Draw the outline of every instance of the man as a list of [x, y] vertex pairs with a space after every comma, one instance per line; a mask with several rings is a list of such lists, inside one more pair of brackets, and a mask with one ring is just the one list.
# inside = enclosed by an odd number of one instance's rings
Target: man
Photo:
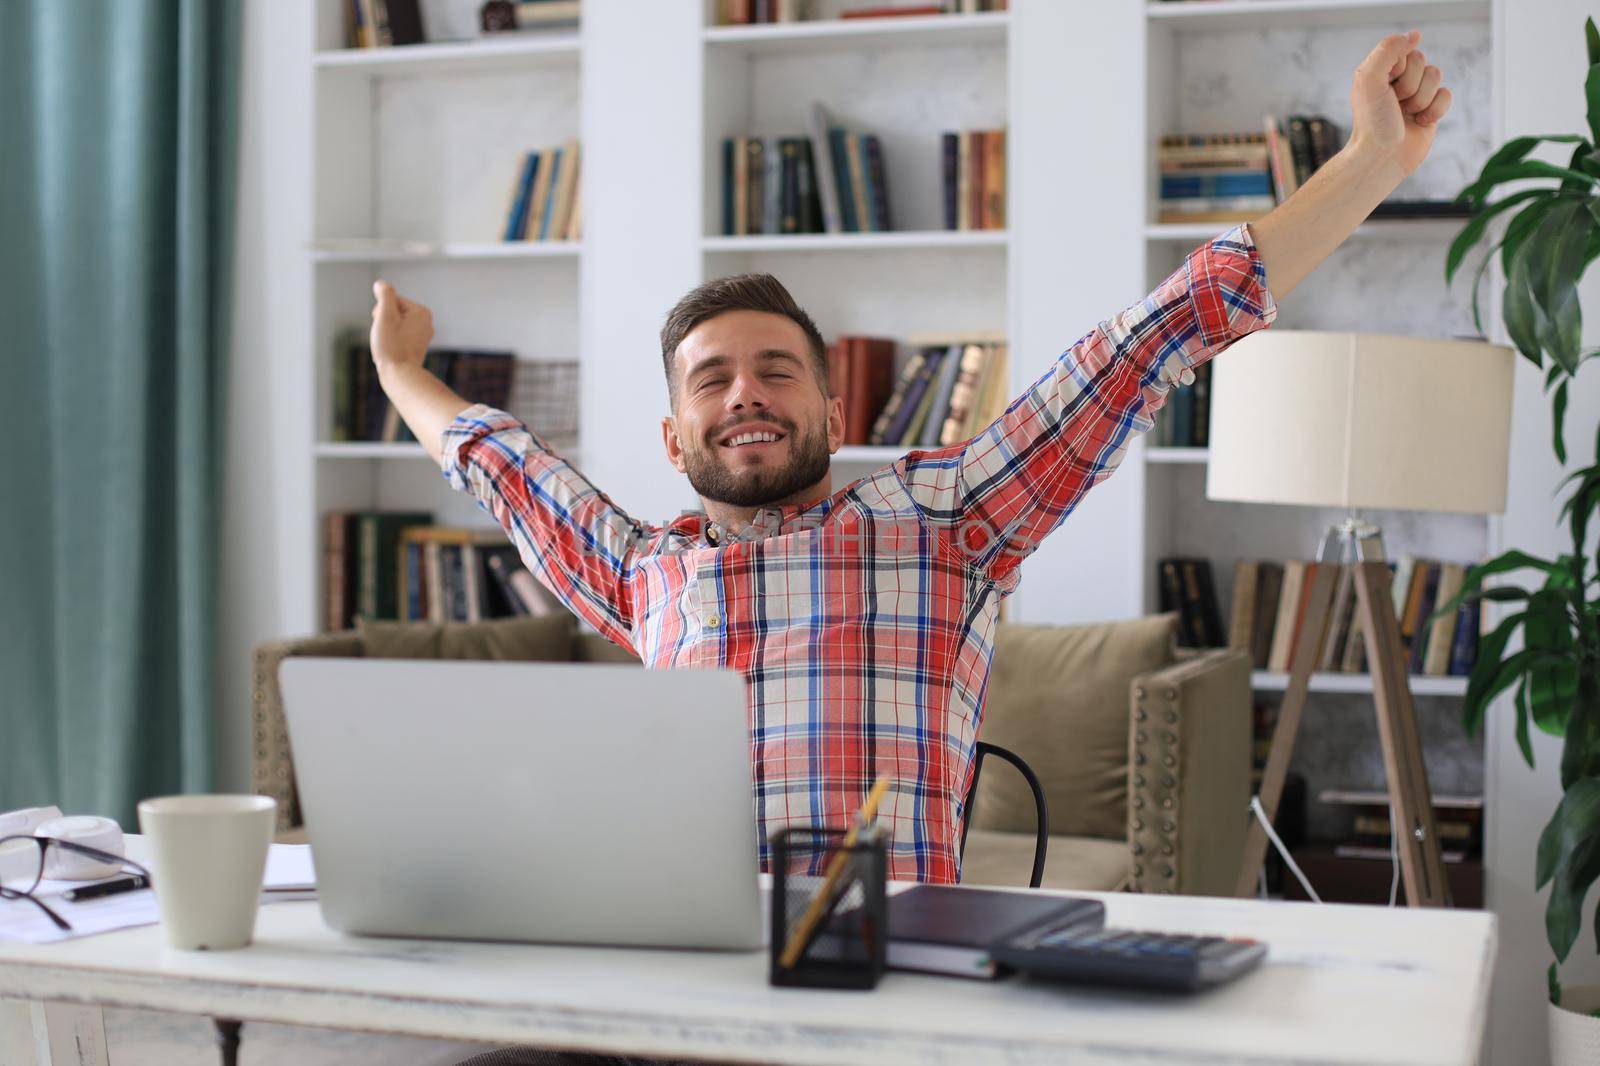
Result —
[[1173, 386], [1193, 380], [1193, 368], [1274, 319], [1275, 301], [1299, 284], [1425, 157], [1451, 98], [1411, 32], [1382, 40], [1354, 74], [1352, 140], [1297, 193], [1258, 223], [1237, 227], [1197, 251], [1155, 293], [1107, 321], [1070, 348], [986, 431], [961, 444], [909, 455], [835, 492], [827, 459], [843, 440], [842, 401], [828, 397], [823, 341], [814, 324], [773, 278], [758, 275], [715, 280], [691, 292], [669, 314], [661, 335], [671, 412], [661, 423], [666, 454], [703, 500], [704, 511], [656, 527], [630, 518], [514, 418], [482, 406], [469, 406], [421, 366], [433, 330], [429, 311], [378, 281], [370, 341], [383, 388], [455, 488], [472, 492], [508, 531], [530, 569], [577, 614], [652, 667], [719, 667], [740, 670], [748, 680], [751, 745], [763, 864], [769, 835], [786, 824], [843, 825], [880, 773], [893, 779], [879, 817], [891, 827], [890, 877], [942, 882], [957, 881], [962, 804], [982, 713], [999, 600], [1017, 586], [1019, 564], [1123, 458], [1131, 433], [1147, 431]]

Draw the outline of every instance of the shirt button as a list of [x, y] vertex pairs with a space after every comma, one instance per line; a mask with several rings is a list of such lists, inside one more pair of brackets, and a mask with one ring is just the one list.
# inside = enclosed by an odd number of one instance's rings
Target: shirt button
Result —
[[713, 613], [707, 617], [706, 622], [707, 626], [711, 628], [717, 627], [720, 623], [720, 619], [718, 615]]

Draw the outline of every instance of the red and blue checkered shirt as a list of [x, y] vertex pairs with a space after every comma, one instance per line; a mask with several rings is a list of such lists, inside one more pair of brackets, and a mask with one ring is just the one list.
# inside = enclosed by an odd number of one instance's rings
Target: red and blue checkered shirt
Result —
[[703, 514], [687, 514], [662, 526], [634, 520], [513, 417], [479, 404], [462, 413], [444, 435], [442, 469], [454, 488], [473, 493], [509, 533], [529, 569], [581, 618], [653, 667], [737, 669], [747, 680], [750, 745], [762, 866], [767, 865], [769, 836], [789, 824], [844, 827], [880, 773], [893, 779], [878, 816], [892, 830], [888, 873], [894, 878], [950, 883], [958, 879], [960, 828], [992, 656], [999, 601], [1017, 587], [1019, 564], [1125, 456], [1131, 436], [1152, 428], [1152, 416], [1190, 369], [1273, 320], [1275, 308], [1252, 237], [1240, 226], [1197, 250], [1156, 291], [1076, 342], [988, 428], [967, 442], [908, 455], [808, 506], [767, 509], [738, 538], [718, 537]]

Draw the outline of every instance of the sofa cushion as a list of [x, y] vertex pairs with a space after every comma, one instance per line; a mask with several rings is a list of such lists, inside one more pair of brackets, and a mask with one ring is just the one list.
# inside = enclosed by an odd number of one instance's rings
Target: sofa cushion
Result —
[[611, 664], [641, 665], [639, 657], [632, 649], [619, 646], [598, 633], [580, 632], [574, 635], [573, 655], [574, 661]]
[[358, 618], [366, 655], [371, 658], [490, 660], [548, 662], [571, 661], [574, 631], [571, 615], [562, 615], [505, 618], [472, 623], [450, 622], [442, 623], [376, 621]]
[[[1125, 841], [1112, 841], [1089, 837], [1050, 836], [1041, 888], [1087, 891], [1121, 891], [1128, 886], [1130, 866], [1129, 849]], [[969, 834], [961, 871], [961, 882], [965, 884], [1022, 887], [1029, 883], [1035, 846], [1035, 834], [972, 829]]]
[[[1052, 835], [1095, 837], [1120, 841], [1126, 840], [1130, 683], [1134, 677], [1173, 662], [1176, 615], [1169, 614], [1109, 623], [1077, 626], [999, 625], [980, 739], [1014, 751], [1036, 772], [1045, 790]], [[980, 777], [973, 828], [1033, 833], [1036, 818], [1032, 795], [1021, 775], [1000, 760], [986, 760]]]

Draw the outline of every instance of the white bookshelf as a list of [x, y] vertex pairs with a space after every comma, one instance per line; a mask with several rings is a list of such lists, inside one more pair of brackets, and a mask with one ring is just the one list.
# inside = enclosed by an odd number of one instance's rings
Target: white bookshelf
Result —
[[702, 243], [702, 250], [708, 253], [794, 252], [810, 251], [867, 252], [897, 250], [917, 250], [926, 251], [976, 249], [1003, 249], [1008, 242], [1008, 232], [1003, 230], [969, 231], [924, 230], [861, 233], [725, 236], [706, 237]]
[[1335, 26], [1366, 26], [1388, 23], [1468, 19], [1487, 20], [1490, 8], [1488, 0], [1209, 0], [1203, 3], [1189, 2], [1151, 2], [1146, 9], [1152, 23], [1187, 31], [1282, 28], [1303, 30]]
[[[302, 245], [311, 278], [307, 408], [312, 412], [308, 469], [313, 502], [305, 529], [313, 614], [301, 623], [308, 630], [322, 626], [322, 516], [328, 511], [427, 510], [441, 523], [486, 526], [493, 521], [468, 498], [451, 490], [418, 444], [333, 440], [332, 386], [336, 339], [344, 330], [369, 326], [373, 282], [381, 277], [434, 311], [437, 347], [511, 350], [520, 361], [581, 359], [579, 309], [583, 241], [504, 241], [500, 239], [523, 153], [580, 138], [581, 33], [568, 31], [366, 50], [344, 48], [343, 5], [337, 0], [315, 0], [310, 62], [311, 229]], [[426, 12], [450, 11], [459, 26], [471, 26], [467, 0], [446, 0]]]
[[[906, 338], [918, 333], [1010, 335], [1011, 233], [1005, 230], [949, 231], [943, 229], [940, 135], [947, 130], [1009, 127], [1011, 12], [854, 20], [822, 17], [806, 22], [747, 26], [714, 26], [715, 4], [703, 7], [703, 105], [701, 257], [703, 278], [750, 271], [772, 271], [817, 321], [825, 337], [858, 334], [896, 338], [900, 363], [911, 351]], [[822, 102], [835, 122], [881, 138], [894, 230], [880, 233], [726, 236], [721, 234], [721, 143], [728, 136], [807, 136], [812, 101]], [[836, 487], [909, 449], [848, 445], [834, 456]], [[829, 15], [837, 5], [823, 1], [819, 14]]]
[[[1348, 74], [1377, 38], [1401, 25], [1421, 28], [1428, 57], [1445, 68], [1458, 101], [1426, 165], [1395, 193], [1399, 197], [1452, 198], [1491, 149], [1492, 30], [1487, 0], [1210, 0], [1203, 2], [1155, 2], [1145, 5], [1144, 242], [1144, 285], [1149, 289], [1175, 268], [1193, 246], [1216, 235], [1225, 224], [1156, 224], [1155, 146], [1160, 136], [1260, 129], [1262, 114], [1325, 113], [1348, 135]], [[1442, 336], [1473, 332], [1465, 284], [1447, 290], [1442, 277], [1444, 249], [1465, 223], [1459, 219], [1383, 219], [1362, 225], [1351, 240], [1280, 304], [1278, 328], [1327, 328]], [[1156, 608], [1156, 561], [1169, 555], [1210, 558], [1224, 612], [1230, 604], [1235, 561], [1313, 557], [1322, 530], [1344, 516], [1329, 510], [1218, 503], [1205, 499], [1207, 449], [1143, 446], [1143, 491], [1138, 504], [1143, 542], [1139, 571], [1144, 608]], [[1485, 518], [1398, 513], [1368, 516], [1385, 528], [1388, 552], [1467, 562], [1487, 555], [1489, 528]], [[1319, 674], [1311, 689], [1317, 692], [1370, 692], [1369, 678]], [[1413, 678], [1413, 692], [1456, 696], [1465, 690], [1459, 679]], [[1254, 684], [1263, 691], [1284, 687], [1273, 675], [1256, 674]], [[1218, 72], [1250, 71], [1248, 78]]]
[[493, 72], [526, 69], [530, 63], [554, 61], [576, 63], [581, 51], [580, 36], [574, 32], [554, 32], [540, 35], [510, 35], [502, 39], [489, 38], [467, 42], [433, 43], [394, 48], [356, 49], [334, 46], [326, 47], [314, 53], [313, 64], [318, 70], [371, 78], [460, 74], [478, 75]]
[[[1307, 689], [1314, 693], [1370, 694], [1374, 691], [1372, 677], [1367, 674], [1313, 673]], [[1411, 675], [1409, 679], [1409, 686], [1414, 696], [1460, 696], [1465, 694], [1468, 678], [1459, 676], [1431, 676]], [[1284, 691], [1288, 689], [1289, 674], [1281, 672], [1254, 671], [1252, 675], [1252, 686], [1259, 691]]]
[[1003, 44], [1010, 25], [1010, 12], [990, 12], [982, 13], [847, 19], [823, 18], [798, 22], [750, 25], [707, 26], [704, 32], [706, 48], [720, 52], [740, 52], [747, 56], [828, 49], [901, 47], [947, 44], [990, 45]]

